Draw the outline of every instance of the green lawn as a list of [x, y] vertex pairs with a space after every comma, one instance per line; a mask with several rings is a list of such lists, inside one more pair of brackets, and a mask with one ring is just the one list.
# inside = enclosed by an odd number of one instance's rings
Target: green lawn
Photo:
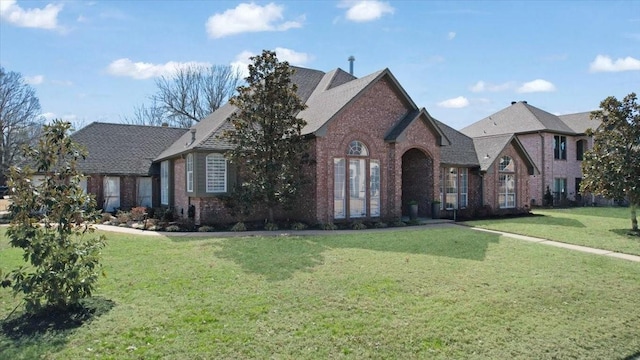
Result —
[[631, 254], [640, 255], [640, 237], [628, 235], [631, 228], [630, 213], [628, 208], [620, 207], [582, 207], [580, 208], [558, 209], [537, 209], [532, 212], [540, 216], [474, 221], [465, 222], [466, 224], [478, 227], [532, 236], [574, 244]]
[[[510, 239], [459, 227], [434, 227], [383, 232], [309, 237], [266, 237], [215, 239], [147, 237], [108, 233], [108, 245], [103, 254], [107, 277], [102, 279], [96, 296], [108, 310], [81, 326], [45, 331], [11, 331], [15, 323], [5, 319], [19, 302], [5, 289], [0, 289], [0, 359], [214, 359], [218, 358], [239, 359], [269, 358], [288, 359], [366, 358], [385, 359], [555, 359], [559, 358], [620, 359], [640, 353], [640, 264]], [[20, 253], [0, 242], [0, 267], [5, 269], [19, 263]]]

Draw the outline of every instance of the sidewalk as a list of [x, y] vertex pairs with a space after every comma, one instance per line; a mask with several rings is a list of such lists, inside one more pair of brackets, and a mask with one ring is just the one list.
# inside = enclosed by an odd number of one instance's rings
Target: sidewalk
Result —
[[640, 262], [640, 256], [621, 253], [605, 250], [544, 239], [499, 231], [485, 229], [457, 224], [450, 220], [427, 220], [421, 219], [421, 225], [402, 227], [397, 227], [377, 229], [353, 230], [297, 230], [263, 231], [227, 232], [160, 232], [99, 224], [95, 225], [96, 229], [111, 232], [128, 233], [128, 234], [152, 236], [179, 237], [202, 237], [217, 238], [240, 237], [248, 237], [259, 236], [263, 237], [276, 236], [313, 236], [344, 235], [358, 233], [393, 231], [418, 230], [426, 227], [443, 226], [459, 226], [478, 231], [488, 232], [515, 239], [568, 249], [592, 254], [617, 258], [635, 262]]
[[528, 236], [480, 228], [475, 227], [471, 227], [472, 230], [492, 233], [516, 239], [547, 245], [593, 254], [613, 257], [636, 262], [640, 262], [640, 256], [621, 253], [578, 245], [571, 244], [539, 238]]

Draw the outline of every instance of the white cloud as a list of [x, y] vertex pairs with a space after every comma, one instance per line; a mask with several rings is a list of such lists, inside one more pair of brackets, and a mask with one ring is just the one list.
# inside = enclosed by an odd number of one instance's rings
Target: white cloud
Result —
[[241, 3], [236, 8], [227, 10], [222, 13], [217, 13], [209, 17], [205, 25], [208, 35], [213, 38], [219, 38], [231, 35], [249, 32], [276, 31], [285, 31], [292, 28], [301, 28], [304, 17], [296, 21], [283, 21], [283, 13], [284, 7], [271, 3], [264, 6], [257, 5], [254, 3]]
[[305, 53], [297, 52], [293, 50], [285, 48], [276, 47], [275, 51], [277, 56], [280, 61], [286, 61], [293, 65], [297, 65], [299, 66], [304, 65], [309, 62], [313, 58], [309, 54]]
[[204, 66], [208, 67], [212, 65], [205, 62], [177, 62], [171, 61], [164, 64], [156, 64], [140, 62], [133, 62], [127, 58], [123, 58], [114, 61], [108, 65], [107, 72], [112, 75], [117, 76], [130, 77], [136, 79], [146, 79], [154, 77], [166, 76], [170, 76], [178, 70], [182, 68], [197, 66]]
[[436, 104], [440, 107], [449, 108], [462, 108], [466, 107], [470, 104], [468, 99], [462, 96], [461, 96], [454, 98], [442, 101]]
[[[276, 46], [275, 51], [279, 61], [288, 61], [292, 65], [296, 65], [300, 66], [305, 64], [312, 60], [312, 56], [306, 53], [297, 52], [293, 50]], [[248, 76], [248, 65], [252, 63], [249, 58], [256, 55], [256, 54], [249, 51], [244, 51], [237, 55], [234, 61], [229, 64], [240, 72], [242, 77]]]
[[551, 82], [541, 79], [537, 79], [532, 81], [524, 83], [517, 90], [516, 88], [516, 92], [521, 93], [546, 92], [552, 92], [556, 90], [555, 86]]
[[57, 19], [59, 12], [63, 9], [63, 4], [48, 4], [43, 8], [24, 9], [17, 4], [15, 0], [2, 0], [0, 3], [0, 18], [10, 23], [19, 27], [37, 28], [53, 30], [58, 28]]
[[395, 10], [389, 3], [377, 0], [363, 0], [359, 1], [344, 1], [339, 4], [339, 7], [344, 8], [348, 8], [346, 14], [346, 19], [356, 22], [364, 22], [376, 20], [387, 14], [393, 14]]
[[483, 81], [478, 81], [477, 83], [469, 87], [469, 90], [476, 93], [483, 92], [498, 92], [508, 90], [513, 87], [513, 82], [506, 82], [501, 84], [497, 84], [487, 83]]
[[456, 36], [456, 32], [449, 32], [447, 36], [448, 40], [453, 40]]
[[244, 51], [237, 55], [234, 61], [230, 64], [235, 70], [240, 72], [242, 78], [249, 76], [248, 70], [248, 66], [251, 62], [249, 58], [256, 55], [253, 53], [248, 51]]
[[613, 61], [611, 57], [604, 55], [597, 55], [593, 62], [590, 65], [590, 72], [616, 72], [627, 71], [640, 70], [640, 60], [634, 58], [629, 56], [625, 58], [619, 58]]
[[24, 79], [25, 83], [29, 84], [30, 85], [35, 85], [42, 84], [44, 81], [44, 76], [42, 75], [36, 75], [34, 76], [25, 76]]

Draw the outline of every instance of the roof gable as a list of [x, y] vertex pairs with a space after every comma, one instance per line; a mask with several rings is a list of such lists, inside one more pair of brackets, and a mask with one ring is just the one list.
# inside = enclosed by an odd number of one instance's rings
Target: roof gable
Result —
[[390, 129], [389, 133], [385, 137], [385, 141], [390, 142], [394, 142], [401, 141], [406, 135], [407, 130], [411, 124], [419, 119], [421, 120], [435, 133], [438, 140], [438, 145], [442, 146], [451, 144], [451, 142], [439, 126], [439, 122], [432, 118], [425, 108], [421, 108], [423, 109], [411, 111], [394, 126]]
[[511, 143], [520, 156], [524, 159], [529, 175], [533, 175], [538, 173], [538, 170], [533, 161], [522, 144], [515, 135], [509, 134], [499, 135], [473, 138], [474, 145], [481, 171], [487, 171], [503, 151]]
[[336, 86], [336, 78], [341, 77], [346, 79], [344, 75], [335, 73], [343, 70], [338, 69], [327, 73], [307, 102], [307, 108], [297, 115], [308, 122], [303, 130], [303, 134], [314, 134], [318, 136], [323, 136], [326, 132], [328, 124], [342, 111], [348, 106], [354, 102], [376, 83], [382, 79], [388, 79], [393, 86], [393, 90], [397, 92], [402, 100], [406, 103], [409, 108], [418, 109], [414, 102], [400, 85], [389, 69], [384, 69], [361, 78], [356, 78]]
[[107, 123], [94, 122], [90, 124], [71, 135], [72, 139], [87, 148], [88, 154], [87, 158], [79, 163], [79, 167], [82, 172], [90, 174], [150, 175], [152, 160], [165, 149], [173, 143], [188, 130], [179, 128]]

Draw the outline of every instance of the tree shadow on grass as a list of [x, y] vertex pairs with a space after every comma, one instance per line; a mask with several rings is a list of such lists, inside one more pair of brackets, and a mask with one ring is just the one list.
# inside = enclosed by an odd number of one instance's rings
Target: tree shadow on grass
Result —
[[625, 237], [632, 239], [636, 239], [636, 240], [640, 241], [640, 231], [634, 231], [631, 229], [611, 229], [608, 231], [610, 231], [620, 236]]
[[245, 271], [264, 275], [270, 281], [283, 280], [289, 278], [297, 271], [304, 271], [315, 267], [323, 262], [322, 252], [326, 249], [324, 246], [305, 237], [271, 237], [261, 238], [251, 237], [249, 238], [228, 238], [221, 242], [220, 249], [214, 254], [218, 257], [231, 260], [240, 265]]
[[77, 328], [108, 312], [115, 305], [113, 301], [99, 297], [83, 299], [80, 304], [63, 310], [46, 308], [36, 314], [16, 313], [0, 321], [0, 359], [30, 359], [40, 358], [45, 354], [56, 351], [65, 345], [67, 337]]
[[261, 274], [269, 281], [287, 280], [299, 271], [309, 271], [324, 262], [323, 252], [330, 249], [349, 248], [398, 253], [431, 255], [479, 261], [484, 260], [488, 246], [499, 241], [499, 235], [490, 233], [482, 233], [470, 231], [430, 229], [426, 230], [373, 233], [355, 233], [346, 235], [334, 235], [310, 237], [237, 238], [229, 238], [221, 242], [215, 256], [233, 261], [249, 273]]

